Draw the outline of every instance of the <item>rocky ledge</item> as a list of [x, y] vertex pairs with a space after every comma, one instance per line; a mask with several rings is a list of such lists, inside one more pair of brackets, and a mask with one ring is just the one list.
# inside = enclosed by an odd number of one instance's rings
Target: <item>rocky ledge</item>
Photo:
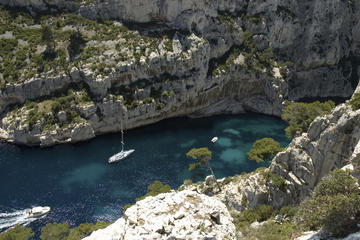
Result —
[[82, 240], [125, 240], [146, 239], [175, 239], [179, 240], [184, 239], [195, 240], [216, 239], [223, 240], [236, 238], [236, 233], [234, 224], [232, 223], [232, 219], [225, 205], [220, 201], [216, 199], [193, 191], [185, 190], [185, 191], [166, 193], [158, 195], [154, 197], [151, 196], [139, 201], [125, 211], [124, 216], [108, 227], [104, 229], [96, 231]]

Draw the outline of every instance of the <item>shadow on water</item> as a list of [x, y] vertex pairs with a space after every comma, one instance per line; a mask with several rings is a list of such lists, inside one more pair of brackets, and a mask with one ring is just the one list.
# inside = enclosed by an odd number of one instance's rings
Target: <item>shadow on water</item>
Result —
[[[233, 116], [219, 116], [202, 119], [177, 118], [162, 121], [152, 125], [131, 130], [125, 132], [125, 148], [133, 148], [137, 150], [125, 160], [115, 164], [108, 164], [107, 159], [112, 155], [120, 150], [120, 133], [100, 136], [90, 141], [73, 145], [60, 145], [45, 149], [22, 147], [5, 144], [0, 145], [0, 212], [8, 213], [9, 209], [25, 209], [34, 206], [51, 206], [52, 210], [45, 218], [32, 222], [29, 226], [38, 231], [40, 227], [49, 222], [68, 222], [73, 226], [85, 222], [94, 222], [99, 220], [114, 221], [122, 215], [122, 209], [125, 204], [134, 202], [134, 199], [146, 193], [148, 185], [157, 179], [175, 189], [180, 186], [184, 180], [190, 178], [191, 174], [187, 169], [192, 160], [187, 158], [186, 153], [193, 147], [208, 147], [213, 153], [211, 164], [218, 178], [239, 174], [244, 171], [250, 172], [261, 165], [247, 159], [246, 153], [250, 150], [253, 142], [259, 138], [272, 137], [285, 146], [290, 142], [283, 133], [287, 124], [277, 118], [255, 114], [246, 114]], [[210, 141], [213, 136], [218, 136], [219, 140], [215, 144]]]

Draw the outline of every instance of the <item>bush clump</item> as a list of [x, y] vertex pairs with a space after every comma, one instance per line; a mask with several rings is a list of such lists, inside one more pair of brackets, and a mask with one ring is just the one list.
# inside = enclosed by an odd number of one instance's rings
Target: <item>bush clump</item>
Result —
[[[266, 205], [260, 205], [255, 209], [250, 209], [240, 213], [231, 212], [234, 222], [236, 229], [242, 233], [243, 235], [237, 239], [241, 240], [255, 239], [264, 240], [285, 240], [292, 239], [293, 234], [299, 231], [298, 225], [293, 221], [293, 217], [296, 212], [296, 207], [288, 207], [281, 209], [280, 214], [288, 213], [286, 220], [280, 224], [274, 221], [274, 216], [279, 213], [279, 211], [273, 209], [272, 206]], [[249, 226], [255, 221], [261, 222], [266, 220], [266, 222], [259, 226], [255, 228]]]
[[148, 193], [143, 196], [136, 198], [136, 201], [140, 201], [140, 200], [144, 199], [149, 196], [155, 196], [161, 193], [166, 193], [171, 191], [171, 189], [169, 185], [167, 184], [162, 184], [160, 181], [156, 180], [156, 181], [148, 186]]
[[31, 238], [34, 234], [31, 228], [20, 226], [22, 225], [18, 225], [8, 230], [7, 231], [0, 234], [0, 240], [27, 240]]
[[69, 224], [67, 223], [61, 223], [63, 224], [58, 223], [54, 222], [56, 223], [47, 223], [43, 228], [42, 226], [40, 238], [42, 240], [66, 240], [67, 237], [69, 233]]
[[359, 230], [357, 225], [360, 221], [360, 191], [354, 178], [349, 173], [342, 170], [335, 170], [328, 175], [323, 181], [319, 183], [310, 199], [309, 199], [301, 204], [298, 216], [300, 222], [308, 229], [315, 230], [323, 228], [332, 233], [337, 237], [342, 237]]
[[99, 221], [95, 223], [97, 224], [85, 223], [81, 224], [78, 226], [70, 230], [69, 237], [68, 235], [67, 240], [80, 240], [88, 236], [94, 231], [107, 227], [110, 224], [102, 221]]
[[262, 138], [264, 139], [256, 140], [251, 149], [247, 154], [250, 160], [254, 160], [259, 163], [259, 162], [263, 162], [272, 157], [277, 153], [283, 150], [280, 146], [280, 143], [271, 138]]
[[332, 101], [327, 101], [322, 103], [318, 101], [314, 101], [316, 102], [310, 103], [296, 102], [290, 103], [286, 106], [284, 111], [282, 115], [282, 119], [288, 122], [290, 126], [285, 129], [286, 137], [292, 138], [298, 136], [302, 133], [307, 131], [312, 121], [317, 117], [322, 115], [329, 114], [335, 106], [335, 103]]
[[265, 178], [265, 179], [267, 182], [271, 182], [273, 185], [279, 189], [284, 192], [287, 190], [287, 186], [286, 181], [283, 177], [276, 173], [268, 171], [265, 171], [262, 173]]
[[[90, 235], [94, 231], [107, 227], [111, 223], [107, 223], [99, 220], [96, 224], [88, 223], [84, 223], [74, 228], [70, 229], [68, 223], [49, 223], [45, 225], [45, 226], [41, 228], [41, 232], [40, 239], [43, 240], [80, 240]], [[18, 225], [13, 228], [7, 230], [7, 231], [0, 233], [0, 240], [28, 240], [33, 239], [34, 233], [31, 228], [26, 227]]]
[[251, 237], [247, 237], [246, 239], [250, 239], [269, 240], [285, 240], [292, 239], [291, 237], [294, 232], [296, 232], [296, 224], [287, 222], [287, 223], [280, 224], [270, 221], [271, 222], [267, 222], [254, 231], [251, 232]]
[[350, 100], [348, 104], [350, 104], [352, 108], [354, 111], [360, 109], [360, 93], [355, 93], [353, 97]]

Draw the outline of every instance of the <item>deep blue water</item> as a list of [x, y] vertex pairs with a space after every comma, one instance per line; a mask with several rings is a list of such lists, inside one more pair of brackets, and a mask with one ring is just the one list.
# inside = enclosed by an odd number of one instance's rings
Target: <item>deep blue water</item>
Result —
[[[179, 187], [183, 181], [191, 176], [187, 169], [191, 160], [186, 158], [185, 153], [194, 147], [209, 147], [213, 154], [211, 164], [218, 178], [251, 171], [259, 166], [254, 162], [248, 160], [246, 154], [255, 140], [264, 137], [271, 137], [280, 142], [283, 147], [290, 143], [284, 134], [285, 123], [277, 118], [254, 114], [245, 114], [234, 116], [220, 116], [197, 119], [180, 118], [165, 120], [152, 125], [131, 130], [125, 133], [126, 148], [135, 148], [135, 152], [125, 160], [111, 165], [107, 163], [107, 158], [120, 149], [120, 134], [113, 134], [101, 136], [88, 142], [72, 145], [61, 145], [45, 149], [22, 147], [6, 144], [0, 145], [0, 213], [7, 213], [36, 206], [51, 206], [52, 210], [46, 217], [30, 224], [35, 229], [48, 222], [68, 222], [73, 226], [85, 222], [94, 222], [99, 220], [114, 221], [122, 215], [123, 204], [134, 203], [134, 199], [146, 193], [147, 186], [155, 180], [168, 184], [173, 188]], [[218, 136], [219, 140], [215, 144], [210, 142], [212, 136]]]

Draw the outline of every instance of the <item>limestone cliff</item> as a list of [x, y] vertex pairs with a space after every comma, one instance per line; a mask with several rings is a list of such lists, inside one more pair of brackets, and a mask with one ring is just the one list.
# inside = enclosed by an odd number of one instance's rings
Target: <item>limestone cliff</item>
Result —
[[[165, 118], [184, 115], [203, 116], [222, 113], [240, 113], [246, 110], [280, 116], [284, 101], [316, 97], [350, 97], [358, 81], [359, 39], [358, 31], [360, 6], [359, 1], [278, 1], [246, 0], [216, 1], [152, 1], [94, 0], [88, 1], [53, 0], [49, 1], [41, 0], [16, 1], [0, 0], [0, 5], [27, 9], [33, 16], [53, 12], [55, 16], [65, 10], [91, 19], [111, 20], [96, 28], [91, 28], [95, 23], [84, 22], [75, 25], [72, 14], [64, 26], [55, 21], [60, 35], [75, 29], [84, 36], [78, 49], [85, 49], [74, 54], [72, 39], [57, 41], [55, 51], [60, 51], [61, 46], [68, 44], [61, 62], [65, 67], [55, 71], [45, 67], [43, 72], [34, 74], [34, 70], [21, 73], [18, 82], [7, 80], [5, 74], [0, 75], [5, 84], [0, 93], [0, 108], [2, 116], [0, 136], [7, 141], [21, 144], [47, 146], [59, 143], [85, 140], [106, 132], [119, 131], [121, 119], [127, 129], [155, 122]], [[83, 84], [92, 100], [81, 103], [73, 101], [69, 107], [75, 114], [51, 113], [42, 110], [45, 115], [50, 115], [44, 121], [33, 118], [30, 125], [31, 110], [24, 106], [25, 100], [33, 100], [41, 107], [56, 94], [65, 93], [75, 84]], [[17, 39], [18, 31], [8, 29], [0, 38], [11, 38], [14, 34], [19, 44], [28, 44], [32, 40]], [[40, 45], [32, 47], [44, 56], [52, 50]], [[37, 24], [26, 27], [33, 29], [40, 28]], [[105, 31], [100, 30], [106, 26], [112, 27]], [[124, 23], [130, 29], [125, 31]]]

